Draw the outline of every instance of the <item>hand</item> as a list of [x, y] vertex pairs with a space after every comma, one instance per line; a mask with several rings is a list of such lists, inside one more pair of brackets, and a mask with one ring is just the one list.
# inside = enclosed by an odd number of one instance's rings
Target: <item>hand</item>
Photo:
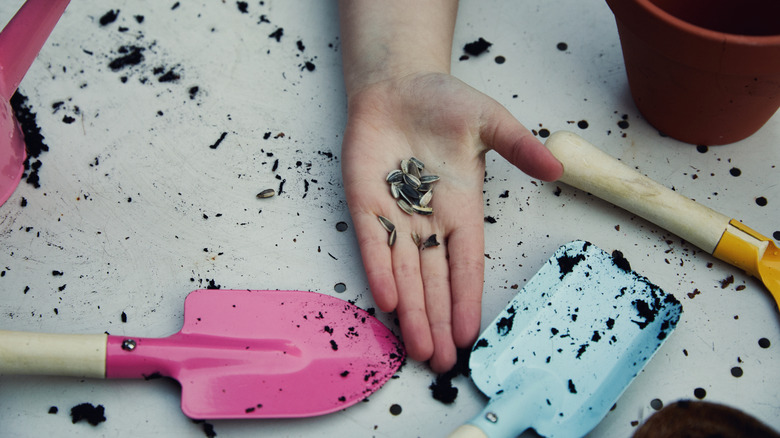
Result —
[[[412, 75], [371, 84], [350, 96], [348, 118], [343, 144], [343, 177], [347, 200], [355, 228], [369, 285], [377, 305], [383, 311], [397, 311], [408, 355], [415, 360], [429, 360], [433, 371], [442, 372], [451, 369], [456, 360], [456, 348], [470, 348], [479, 333], [484, 271], [484, 221], [482, 192], [486, 150], [493, 148], [527, 174], [548, 181], [557, 179], [562, 174], [562, 166], [533, 135], [497, 102], [447, 74], [429, 73]], [[426, 164], [423, 174], [438, 174], [441, 179], [434, 185], [433, 216], [408, 215], [397, 206], [385, 178], [391, 170], [399, 168], [399, 161], [414, 156]], [[397, 238], [392, 248], [388, 244], [388, 234], [378, 221], [378, 215], [388, 218], [396, 227]], [[412, 238], [414, 232], [424, 240], [435, 233], [441, 245], [420, 250]]]

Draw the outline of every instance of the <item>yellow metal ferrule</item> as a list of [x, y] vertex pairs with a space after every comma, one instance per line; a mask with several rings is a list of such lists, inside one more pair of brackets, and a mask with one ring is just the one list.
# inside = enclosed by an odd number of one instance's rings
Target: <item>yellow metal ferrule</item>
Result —
[[769, 239], [732, 218], [712, 254], [716, 257], [742, 269], [751, 275], [760, 278], [759, 263], [770, 243]]

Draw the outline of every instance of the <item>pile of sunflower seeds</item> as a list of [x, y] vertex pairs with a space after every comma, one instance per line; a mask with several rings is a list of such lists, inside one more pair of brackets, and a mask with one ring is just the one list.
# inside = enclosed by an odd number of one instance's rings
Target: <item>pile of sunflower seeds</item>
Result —
[[387, 175], [386, 180], [390, 186], [390, 191], [400, 208], [409, 215], [416, 213], [423, 215], [433, 215], [433, 209], [430, 204], [433, 196], [433, 184], [440, 179], [435, 175], [421, 175], [425, 165], [415, 157], [412, 157], [407, 160], [405, 159], [400, 162], [400, 170], [396, 169], [392, 171]]

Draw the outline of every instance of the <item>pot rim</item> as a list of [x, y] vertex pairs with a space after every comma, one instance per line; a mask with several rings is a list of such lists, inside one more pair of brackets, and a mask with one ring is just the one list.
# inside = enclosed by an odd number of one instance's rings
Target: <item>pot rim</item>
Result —
[[717, 31], [698, 26], [681, 19], [667, 12], [652, 2], [652, 0], [607, 0], [612, 8], [617, 3], [634, 3], [658, 19], [686, 33], [708, 40], [724, 43], [739, 45], [773, 45], [780, 46], [780, 34], [774, 35], [747, 35], [735, 34]]

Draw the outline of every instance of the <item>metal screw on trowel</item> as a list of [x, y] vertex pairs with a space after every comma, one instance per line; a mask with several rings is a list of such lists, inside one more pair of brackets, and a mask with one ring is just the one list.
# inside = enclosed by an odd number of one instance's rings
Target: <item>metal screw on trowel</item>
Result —
[[487, 412], [489, 413], [486, 413], [485, 417], [489, 422], [494, 423], [494, 424], [498, 422], [498, 417], [495, 413], [491, 412]]
[[135, 340], [131, 339], [127, 339], [122, 342], [121, 347], [123, 350], [128, 351], [132, 351], [136, 348], [137, 344]]

